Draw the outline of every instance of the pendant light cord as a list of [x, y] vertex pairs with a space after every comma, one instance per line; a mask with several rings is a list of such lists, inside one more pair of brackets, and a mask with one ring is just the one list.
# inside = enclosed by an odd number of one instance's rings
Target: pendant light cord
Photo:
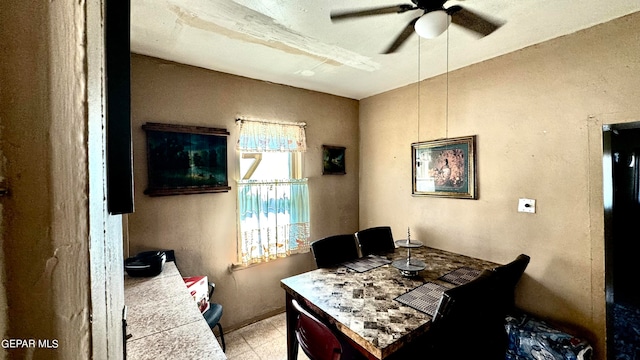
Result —
[[[445, 108], [445, 138], [448, 138], [448, 126], [449, 104], [449, 32], [447, 29], [446, 42], [446, 89]], [[418, 75], [417, 84], [417, 141], [420, 142], [420, 87], [421, 77], [420, 79], [421, 71], [421, 39], [422, 38], [418, 37], [418, 56], [417, 77]]]
[[420, 139], [420, 79], [421, 57], [421, 37], [418, 37], [418, 54], [417, 59], [418, 57], [417, 72], [418, 77], [417, 82], [417, 140], [419, 143]]
[[446, 108], [445, 113], [446, 121], [445, 134], [445, 138], [448, 138], [448, 126], [449, 104], [449, 32], [447, 29], [446, 34], [447, 32], [446, 48], [447, 46], [446, 53]]

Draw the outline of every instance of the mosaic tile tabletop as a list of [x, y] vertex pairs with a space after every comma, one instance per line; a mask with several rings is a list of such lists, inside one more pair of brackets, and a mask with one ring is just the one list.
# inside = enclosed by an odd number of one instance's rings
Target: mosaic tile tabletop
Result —
[[[379, 359], [384, 359], [400, 348], [407, 342], [425, 333], [430, 328], [431, 316], [394, 300], [399, 296], [427, 282], [431, 282], [449, 288], [456, 286], [438, 278], [462, 267], [477, 269], [490, 269], [498, 265], [494, 263], [428, 247], [423, 247], [411, 250], [412, 257], [426, 262], [426, 268], [415, 277], [403, 277], [398, 270], [390, 265], [384, 265], [365, 272], [357, 272], [345, 266], [315, 270], [281, 280], [281, 286], [295, 298], [302, 301], [327, 321], [334, 324], [342, 332]], [[386, 256], [391, 261], [406, 257], [406, 249], [397, 248], [395, 252]]]

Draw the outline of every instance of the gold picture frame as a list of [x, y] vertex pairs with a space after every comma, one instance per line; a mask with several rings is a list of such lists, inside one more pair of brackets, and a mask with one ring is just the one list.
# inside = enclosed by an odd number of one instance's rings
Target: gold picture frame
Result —
[[412, 196], [430, 196], [468, 199], [477, 199], [477, 187], [475, 167], [476, 156], [475, 151], [476, 135], [411, 143], [412, 157]]

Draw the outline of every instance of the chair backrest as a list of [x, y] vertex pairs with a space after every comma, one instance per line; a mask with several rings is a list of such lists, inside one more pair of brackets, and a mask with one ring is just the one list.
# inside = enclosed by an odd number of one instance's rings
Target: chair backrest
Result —
[[331, 267], [343, 262], [356, 259], [358, 258], [358, 251], [356, 242], [353, 234], [344, 234], [340, 235], [335, 235], [326, 237], [312, 242], [310, 245], [317, 267], [320, 268]]
[[515, 260], [507, 264], [496, 267], [492, 270], [497, 274], [503, 305], [508, 312], [515, 307], [515, 289], [517, 284], [524, 272], [530, 261], [530, 256], [521, 253]]
[[390, 226], [381, 226], [379, 227], [374, 227], [362, 230], [354, 233], [360, 247], [361, 252], [363, 256], [374, 254], [394, 251], [395, 246]]
[[295, 330], [295, 335], [300, 347], [311, 360], [340, 360], [342, 353], [342, 347], [336, 335], [322, 322], [305, 309], [293, 298], [291, 303], [298, 313]]
[[462, 285], [446, 290], [443, 294], [432, 321], [433, 350], [435, 359], [504, 359], [506, 353], [507, 343], [506, 331], [504, 326], [505, 318], [498, 301], [498, 287], [496, 274], [492, 271], [485, 270], [475, 279]]

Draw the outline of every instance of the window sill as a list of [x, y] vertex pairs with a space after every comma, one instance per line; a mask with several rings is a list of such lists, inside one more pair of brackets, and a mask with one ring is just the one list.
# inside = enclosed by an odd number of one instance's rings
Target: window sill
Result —
[[261, 265], [268, 263], [266, 262], [263, 262], [259, 263], [255, 263], [247, 265], [244, 265], [240, 263], [232, 263], [229, 267], [228, 269], [230, 273], [243, 270], [252, 268]]
[[283, 259], [292, 258], [290, 257], [307, 254], [310, 252], [306, 252], [304, 253], [294, 253], [290, 255], [285, 257], [281, 257], [271, 260], [263, 262], [248, 264], [250, 265], [244, 265], [241, 263], [233, 263], [229, 265], [228, 270], [231, 273], [242, 270], [249, 269], [263, 265], [269, 264]]

